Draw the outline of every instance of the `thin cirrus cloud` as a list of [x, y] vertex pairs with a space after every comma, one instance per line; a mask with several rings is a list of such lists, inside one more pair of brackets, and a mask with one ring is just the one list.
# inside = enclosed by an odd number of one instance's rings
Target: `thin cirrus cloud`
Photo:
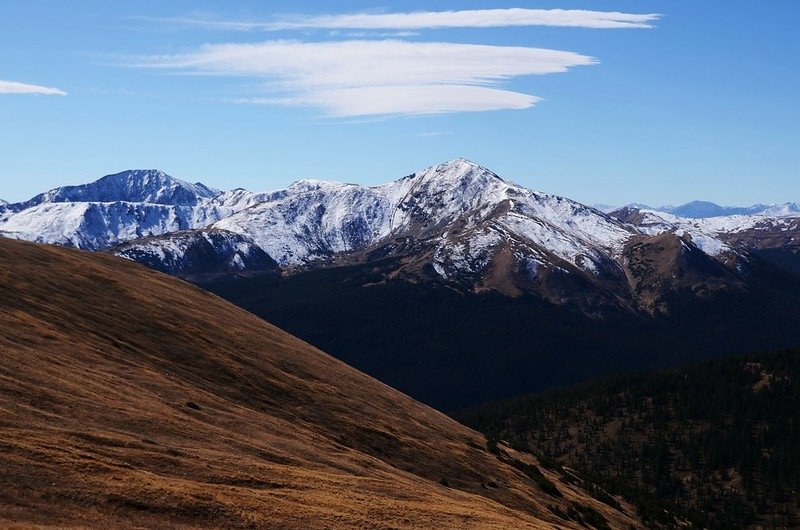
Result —
[[501, 84], [515, 77], [565, 72], [572, 67], [597, 64], [594, 58], [572, 52], [537, 48], [432, 42], [413, 42], [397, 40], [357, 40], [322, 42], [277, 40], [253, 44], [226, 44], [206, 45], [188, 54], [151, 56], [137, 62], [134, 66], [197, 74], [239, 76], [262, 80], [269, 93], [264, 97], [240, 98], [234, 101], [260, 104], [320, 107], [328, 116], [345, 117], [376, 115], [408, 115], [529, 108], [540, 99], [534, 96], [501, 88]]
[[298, 15], [277, 20], [259, 22], [214, 20], [191, 18], [180, 18], [160, 19], [163, 21], [229, 31], [270, 31], [324, 29], [407, 30], [454, 28], [479, 28], [541, 26], [604, 29], [649, 28], [660, 18], [660, 14], [640, 14], [586, 10], [508, 8], [504, 9], [489, 9], [387, 13], [365, 13], [310, 15]]
[[17, 82], [0, 80], [0, 94], [25, 94], [48, 95], [66, 95], [67, 93], [61, 89]]

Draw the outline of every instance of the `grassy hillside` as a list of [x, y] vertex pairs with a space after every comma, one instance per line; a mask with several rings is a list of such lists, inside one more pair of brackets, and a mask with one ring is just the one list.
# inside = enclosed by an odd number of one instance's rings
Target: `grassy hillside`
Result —
[[678, 513], [698, 527], [725, 528], [748, 526], [793, 527], [800, 523], [800, 349], [776, 353], [717, 360], [677, 370], [609, 378], [568, 389], [484, 405], [455, 414], [459, 420], [490, 435], [577, 469], [615, 491], [635, 501], [644, 517], [669, 525], [676, 522], [662, 510]]
[[328, 528], [540, 528], [558, 525], [576, 528], [587, 521], [598, 528], [637, 525], [636, 520], [615, 507], [596, 500], [579, 487], [559, 484], [559, 474], [539, 469], [536, 461], [504, 447], [500, 456], [489, 450], [484, 437], [234, 306], [191, 285], [118, 258], [0, 239], [0, 527], [33, 526], [117, 528], [121, 527]]

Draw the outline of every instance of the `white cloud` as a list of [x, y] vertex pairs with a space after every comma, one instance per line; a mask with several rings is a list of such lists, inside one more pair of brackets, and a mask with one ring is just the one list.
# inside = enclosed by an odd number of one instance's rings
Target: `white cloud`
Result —
[[[420, 33], [416, 31], [397, 31], [385, 32], [363, 31], [348, 31], [341, 36], [352, 39], [369, 38], [377, 39], [380, 38], [398, 38], [416, 36]], [[332, 37], [342, 33], [340, 30], [331, 30], [330, 33]]]
[[498, 88], [501, 83], [514, 77], [563, 72], [574, 66], [597, 64], [594, 58], [571, 52], [536, 48], [389, 40], [374, 41], [353, 40], [334, 42], [271, 41], [255, 44], [224, 44], [204, 46], [191, 54], [148, 57], [137, 66], [213, 75], [249, 76], [266, 80], [273, 93], [266, 97], [247, 100], [254, 103], [310, 106], [322, 108], [334, 116], [359, 116], [379, 114], [429, 114], [447, 112], [529, 108], [539, 101], [537, 97]]
[[527, 94], [479, 86], [445, 85], [374, 86], [311, 91], [303, 95], [280, 98], [259, 98], [241, 99], [237, 101], [257, 104], [313, 106], [327, 109], [329, 115], [335, 117], [347, 117], [396, 114], [411, 115], [434, 114], [452, 112], [481, 111], [508, 109], [524, 109], [532, 106], [541, 99]]
[[422, 137], [433, 137], [446, 136], [452, 134], [452, 132], [450, 131], [426, 131], [424, 132], [418, 133], [417, 136]]
[[263, 31], [325, 29], [406, 30], [448, 28], [471, 28], [533, 26], [575, 27], [599, 29], [638, 28], [651, 28], [653, 23], [661, 17], [657, 14], [637, 14], [583, 10], [507, 8], [432, 12], [428, 11], [397, 13], [360, 13], [305, 16], [300, 15], [268, 22], [230, 21], [186, 18], [160, 19], [164, 21], [205, 27], [213, 29], [240, 31]]
[[28, 94], [51, 95], [66, 95], [66, 92], [57, 88], [34, 85], [11, 81], [6, 81], [0, 80], [0, 94]]

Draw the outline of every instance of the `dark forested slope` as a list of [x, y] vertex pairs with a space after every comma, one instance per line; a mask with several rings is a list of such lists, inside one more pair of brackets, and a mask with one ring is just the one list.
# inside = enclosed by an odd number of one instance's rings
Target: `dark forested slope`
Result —
[[800, 350], [790, 350], [785, 352], [715, 360], [683, 369], [608, 378], [573, 388], [489, 404], [455, 414], [458, 419], [496, 439], [503, 439], [577, 469], [636, 501], [643, 515], [663, 523], [675, 522], [663, 510], [681, 514], [697, 526], [723, 528], [761, 525], [776, 527], [800, 526]]
[[573, 307], [553, 305], [535, 296], [511, 297], [492, 291], [477, 294], [460, 290], [458, 285], [385, 279], [381, 272], [387, 265], [352, 266], [302, 272], [285, 278], [243, 278], [222, 280], [204, 287], [336, 356], [351, 365], [441, 410], [450, 410], [580, 382], [605, 374], [674, 366], [713, 357], [800, 346], [800, 278], [754, 256], [748, 265], [753, 275], [749, 289], [724, 291], [702, 298], [684, 290], [666, 296], [667, 314], [651, 315], [609, 310], [601, 317], [590, 317]]

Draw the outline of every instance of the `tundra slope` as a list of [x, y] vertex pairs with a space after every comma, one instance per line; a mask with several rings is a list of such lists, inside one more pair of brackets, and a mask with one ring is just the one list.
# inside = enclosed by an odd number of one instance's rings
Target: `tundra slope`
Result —
[[0, 239], [0, 411], [0, 526], [73, 527], [161, 527], [292, 528], [314, 526], [329, 528], [523, 528], [580, 527], [583, 520], [620, 529], [640, 523], [609, 504], [601, 503], [546, 469], [534, 474], [535, 459], [501, 446], [498, 456], [488, 451], [484, 437], [240, 309], [190, 285], [116, 257]]

